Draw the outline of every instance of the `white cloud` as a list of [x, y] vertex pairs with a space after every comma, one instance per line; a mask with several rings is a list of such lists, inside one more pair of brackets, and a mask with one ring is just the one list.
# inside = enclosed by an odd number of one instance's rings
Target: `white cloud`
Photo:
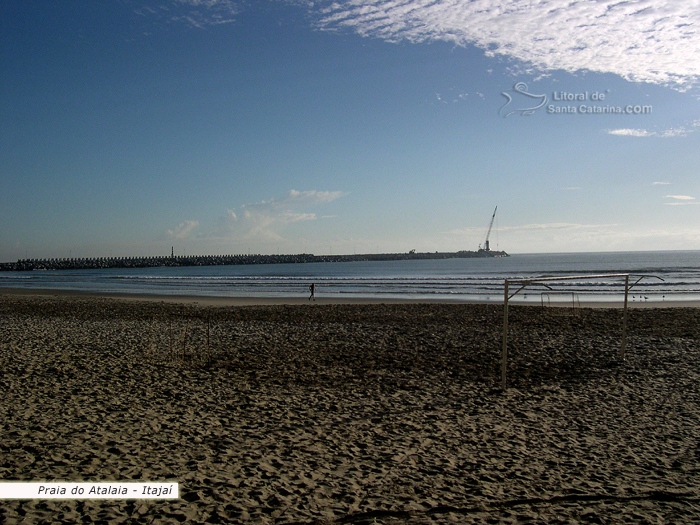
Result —
[[345, 195], [342, 191], [318, 191], [314, 190], [304, 191], [291, 190], [280, 198], [274, 198], [240, 206], [238, 214], [235, 210], [228, 210], [226, 216], [219, 219], [219, 235], [224, 237], [235, 238], [253, 239], [265, 241], [277, 241], [282, 240], [281, 232], [291, 224], [318, 220], [317, 214], [308, 209], [329, 203]]
[[607, 133], [613, 135], [643, 137], [659, 137], [663, 138], [680, 137], [686, 136], [700, 126], [700, 120], [696, 120], [686, 126], [681, 126], [674, 128], [670, 128], [659, 131], [652, 131], [644, 129], [631, 129], [627, 128], [607, 130]]
[[[562, 251], [597, 251], [610, 248], [622, 234], [620, 225], [614, 224], [586, 224], [561, 222], [551, 223], [534, 223], [512, 226], [499, 226], [498, 231], [491, 234], [492, 248], [494, 244], [494, 234], [499, 249], [503, 249], [510, 253], [553, 252]], [[474, 227], [449, 232], [464, 239], [465, 245], [475, 247], [484, 235], [484, 227]]]
[[340, 191], [335, 191], [331, 192], [327, 191], [304, 191], [302, 192], [294, 190], [290, 190], [286, 196], [282, 199], [281, 203], [287, 202], [304, 203], [330, 202], [346, 194]]
[[534, 223], [520, 226], [510, 227], [506, 226], [499, 229], [502, 231], [559, 231], [567, 230], [565, 231], [578, 230], [598, 230], [602, 228], [608, 228], [616, 225], [602, 225], [596, 224], [592, 225], [573, 223]]
[[167, 231], [168, 236], [179, 239], [183, 239], [188, 237], [195, 228], [199, 225], [199, 221], [186, 221], [179, 224], [175, 229]]
[[[501, 226], [498, 231], [499, 249], [503, 249], [510, 253], [607, 251], [648, 249], [659, 250], [685, 249], [689, 246], [698, 246], [700, 242], [700, 230], [694, 227], [682, 228], [659, 228], [651, 229], [643, 225], [618, 223], [610, 224], [536, 223], [514, 226]], [[450, 231], [453, 239], [471, 239], [471, 246], [484, 234], [483, 228], [468, 228]], [[684, 204], [696, 204], [691, 201]]]
[[164, 17], [170, 22], [182, 22], [200, 28], [204, 28], [208, 26], [235, 22], [235, 16], [239, 11], [239, 2], [231, 0], [165, 0], [155, 9], [148, 5], [138, 6], [135, 10], [136, 14]]
[[400, 41], [419, 42], [439, 40], [453, 42], [459, 45], [473, 44], [484, 49], [488, 55], [503, 55], [530, 64], [540, 71], [563, 70], [570, 72], [585, 71], [616, 74], [628, 80], [668, 85], [683, 90], [695, 84], [700, 75], [700, 34], [694, 26], [700, 21], [700, 1], [602, 0], [515, 0], [357, 0], [341, 2], [327, 0], [312, 3], [319, 29], [336, 31], [350, 29], [365, 37], [379, 38], [394, 42]]
[[681, 195], [666, 195], [666, 198], [671, 198], [673, 199], [685, 201], [690, 200], [695, 200], [695, 198], [691, 196]]
[[677, 128], [670, 128], [658, 133], [658, 136], [666, 138], [669, 137], [685, 136], [691, 131], [684, 127], [679, 127]]
[[669, 185], [672, 183], [663, 181], [656, 181], [658, 182], [653, 182], [652, 185]]
[[[500, 226], [497, 231], [502, 234], [514, 234], [519, 235], [526, 232], [558, 232], [589, 231], [598, 232], [602, 229], [606, 230], [616, 225], [607, 225], [567, 223], [535, 223], [526, 225], [512, 226]], [[468, 236], [476, 234], [481, 236], [484, 235], [484, 227], [468, 227], [466, 228], [454, 229], [446, 232], [453, 235]]]
[[279, 222], [276, 217], [261, 210], [254, 207], [251, 209], [244, 209], [243, 214], [243, 218], [244, 238], [249, 239], [254, 239], [266, 241], [275, 240], [280, 240], [281, 236], [276, 231]]
[[608, 130], [608, 133], [612, 135], [626, 136], [641, 137], [655, 136], [655, 134], [646, 130], [642, 129], [631, 129], [625, 128], [623, 129]]
[[665, 197], [670, 199], [674, 199], [673, 201], [663, 203], [666, 205], [676, 206], [685, 205], [695, 205], [699, 204], [695, 199], [695, 197], [684, 195], [666, 195]]
[[316, 220], [316, 213], [298, 213], [287, 210], [279, 214], [278, 219], [281, 223], [286, 224], [302, 221]]

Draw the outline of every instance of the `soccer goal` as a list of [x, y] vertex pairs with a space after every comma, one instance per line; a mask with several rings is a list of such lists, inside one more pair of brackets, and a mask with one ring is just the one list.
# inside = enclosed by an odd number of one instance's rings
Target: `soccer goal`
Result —
[[[629, 290], [638, 284], [644, 278], [654, 278], [664, 281], [660, 277], [649, 275], [635, 275], [624, 273], [616, 274], [606, 274], [575, 276], [545, 277], [526, 279], [505, 279], [504, 286], [504, 309], [503, 332], [501, 363], [501, 388], [505, 391], [507, 384], [508, 330], [508, 310], [509, 300], [529, 286], [536, 285], [552, 290], [548, 283], [558, 281], [570, 281], [590, 279], [608, 279], [624, 281], [623, 321], [619, 359], [624, 361], [626, 350], [626, 344], [628, 317], [628, 300]], [[637, 279], [633, 282], [629, 281], [631, 277]]]

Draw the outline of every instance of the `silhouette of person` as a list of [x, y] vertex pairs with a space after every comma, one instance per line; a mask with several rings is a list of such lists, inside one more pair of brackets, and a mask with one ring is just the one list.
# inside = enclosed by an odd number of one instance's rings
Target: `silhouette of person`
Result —
[[309, 300], [313, 299], [315, 302], [315, 284], [313, 283], [309, 286], [310, 294]]

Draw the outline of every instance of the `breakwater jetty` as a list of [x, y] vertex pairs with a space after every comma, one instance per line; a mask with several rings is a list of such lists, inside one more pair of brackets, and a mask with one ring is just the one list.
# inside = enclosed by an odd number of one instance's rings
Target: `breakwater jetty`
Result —
[[13, 263], [0, 263], [0, 271], [65, 270], [116, 268], [136, 268], [159, 267], [264, 264], [283, 264], [329, 262], [380, 261], [435, 259], [507, 257], [507, 253], [500, 251], [481, 250], [477, 251], [437, 252], [417, 253], [413, 251], [406, 253], [365, 254], [343, 255], [315, 255], [311, 254], [277, 255], [248, 254], [244, 255], [210, 255], [143, 257], [62, 258], [40, 259], [23, 259]]

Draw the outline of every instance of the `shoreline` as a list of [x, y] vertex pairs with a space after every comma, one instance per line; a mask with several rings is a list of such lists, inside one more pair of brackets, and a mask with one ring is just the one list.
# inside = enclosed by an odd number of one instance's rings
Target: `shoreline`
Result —
[[[367, 297], [317, 297], [315, 301], [309, 301], [307, 296], [289, 297], [245, 297], [203, 296], [182, 294], [172, 295], [166, 294], [89, 292], [61, 289], [43, 289], [11, 288], [0, 288], [0, 296], [41, 296], [93, 298], [103, 298], [129, 301], [158, 302], [180, 304], [197, 304], [201, 306], [229, 307], [246, 306], [294, 305], [317, 304], [460, 304], [502, 305], [504, 301], [472, 300], [441, 298], [430, 299], [418, 298], [403, 298], [387, 297], [383, 298]], [[644, 302], [628, 301], [628, 308], [700, 308], [700, 300], [672, 300]], [[618, 301], [580, 301], [580, 308], [623, 309], [623, 300]], [[539, 302], [520, 299], [509, 300], [509, 305], [520, 306], [542, 306]], [[547, 306], [558, 308], [571, 308], [571, 303], [564, 301]]]

